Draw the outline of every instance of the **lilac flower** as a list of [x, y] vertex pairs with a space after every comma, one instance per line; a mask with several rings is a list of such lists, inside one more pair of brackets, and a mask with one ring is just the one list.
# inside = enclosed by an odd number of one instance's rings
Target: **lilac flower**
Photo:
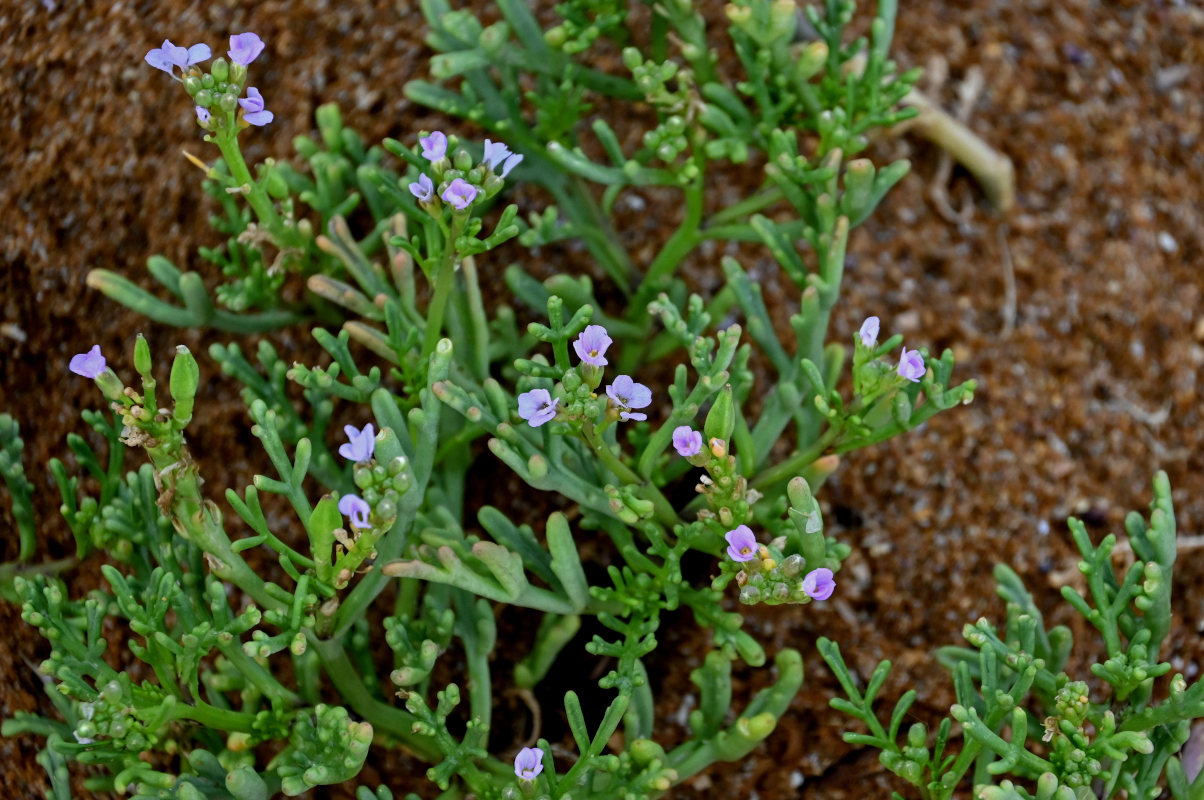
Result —
[[901, 356], [897, 372], [901, 377], [913, 382], [920, 382], [926, 373], [926, 368], [924, 360], [918, 350], [908, 351], [904, 346]]
[[701, 453], [703, 440], [702, 433], [694, 430], [689, 426], [684, 426], [675, 427], [672, 437], [673, 444], [678, 454], [683, 457], [690, 457]]
[[107, 361], [101, 353], [99, 345], [94, 345], [89, 352], [73, 356], [69, 364], [69, 370], [73, 373], [93, 380], [106, 370]]
[[598, 367], [607, 366], [608, 360], [603, 356], [607, 349], [613, 341], [603, 326], [597, 325], [588, 325], [574, 342], [574, 348], [583, 363]]
[[202, 124], [207, 124], [211, 117], [209, 110], [202, 106], [197, 105], [195, 108], [198, 121]]
[[541, 748], [523, 748], [517, 755], [514, 762], [515, 775], [522, 780], [527, 781], [535, 779], [543, 770], [543, 765], [542, 761], [544, 754]]
[[725, 537], [729, 544], [727, 551], [728, 556], [736, 562], [746, 562], [753, 559], [757, 551], [758, 547], [755, 536], [749, 527], [745, 525], [740, 525], [733, 530], [726, 533]]
[[863, 323], [859, 331], [859, 338], [864, 347], [868, 348], [872, 348], [876, 345], [880, 327], [880, 322], [878, 316], [869, 316]]
[[204, 44], [196, 44], [187, 48], [175, 45], [165, 39], [161, 47], [150, 50], [144, 57], [147, 63], [154, 67], [173, 75], [173, 68], [178, 66], [182, 69], [210, 58], [211, 54], [210, 48]]
[[434, 198], [434, 185], [431, 178], [427, 174], [422, 174], [417, 181], [408, 185], [409, 191], [421, 202], [426, 203], [431, 202]]
[[535, 389], [528, 392], [518, 395], [519, 415], [533, 427], [538, 427], [552, 420], [556, 415], [559, 398], [552, 398], [547, 389]]
[[238, 99], [239, 104], [244, 110], [243, 119], [251, 125], [262, 126], [271, 122], [274, 117], [273, 113], [265, 109], [264, 101], [261, 94], [256, 87], [247, 87], [247, 97]]
[[499, 174], [501, 178], [505, 178], [509, 174], [511, 170], [518, 166], [523, 161], [524, 156], [520, 154], [514, 153], [507, 157]]
[[439, 131], [435, 131], [428, 136], [419, 138], [419, 143], [423, 149], [422, 155], [433, 163], [445, 157], [448, 143], [446, 135]]
[[483, 161], [488, 164], [491, 169], [495, 169], [504, 162], [511, 156], [511, 152], [505, 144], [500, 142], [496, 142], [486, 139], [484, 143], [484, 150]]
[[803, 579], [802, 588], [808, 597], [814, 600], [820, 601], [828, 599], [833, 593], [835, 588], [835, 583], [832, 570], [825, 568], [818, 568], [808, 573]]
[[358, 496], [353, 494], [343, 495], [338, 504], [338, 508], [341, 514], [350, 518], [352, 526], [356, 528], [368, 528], [372, 526], [369, 520], [370, 506]]
[[341, 445], [338, 453], [345, 458], [357, 463], [367, 461], [372, 458], [375, 446], [373, 425], [369, 422], [361, 431], [350, 425], [344, 426], [344, 431], [350, 441]]
[[607, 394], [620, 410], [620, 419], [642, 421], [648, 419], [645, 413], [631, 413], [629, 409], [637, 409], [649, 406], [652, 399], [651, 391], [647, 386], [634, 382], [630, 376], [620, 375], [606, 389]]
[[451, 205], [457, 210], [464, 211], [473, 201], [477, 194], [477, 188], [460, 178], [455, 178], [441, 196], [443, 200]]
[[264, 43], [253, 31], [230, 36], [230, 47], [228, 54], [232, 62], [246, 67], [259, 56], [265, 47]]

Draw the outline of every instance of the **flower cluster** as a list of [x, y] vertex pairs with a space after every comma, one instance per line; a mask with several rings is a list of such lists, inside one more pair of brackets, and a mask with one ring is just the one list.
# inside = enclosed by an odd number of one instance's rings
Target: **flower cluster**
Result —
[[[608, 412], [623, 421], [645, 421], [648, 415], [636, 410], [648, 407], [652, 401], [652, 392], [647, 386], [637, 382], [629, 375], [618, 375], [605, 389], [608, 400]], [[572, 345], [581, 362], [580, 368], [586, 380], [593, 388], [601, 382], [601, 369], [610, 363], [605, 355], [613, 340], [602, 325], [588, 325], [578, 336]], [[555, 397], [546, 389], [538, 388], [518, 395], [519, 416], [533, 427], [538, 427], [556, 418], [560, 397]]]
[[[917, 350], [908, 350], [905, 346], [902, 351], [899, 363], [895, 371], [900, 378], [912, 382], [920, 382], [926, 373], [926, 367], [922, 354]], [[878, 316], [871, 316], [865, 319], [858, 332], [858, 339], [862, 350], [871, 351], [876, 347], [880, 330], [880, 321]]]
[[[420, 203], [429, 205], [434, 203], [436, 196], [457, 211], [465, 211], [477, 198], [480, 190], [473, 182], [460, 175], [458, 170], [453, 170], [451, 180], [443, 182], [442, 192], [436, 192], [436, 182], [426, 173], [421, 174], [416, 181], [410, 183], [407, 188]], [[523, 156], [511, 152], [505, 144], [485, 139], [484, 154], [479, 172], [481, 181], [494, 176], [503, 179], [523, 160]], [[431, 167], [442, 179], [444, 171], [451, 165], [447, 156], [449, 141], [446, 135], [438, 130], [418, 139], [422, 157], [430, 163]], [[456, 164], [460, 166], [460, 157], [456, 157]]]
[[[181, 81], [194, 101], [198, 123], [207, 130], [213, 130], [221, 124], [214, 121], [214, 112], [220, 113], [222, 119], [242, 109], [241, 119], [246, 125], [261, 126], [268, 124], [275, 118], [273, 112], [267, 110], [263, 96], [256, 87], [246, 87], [246, 97], [240, 97], [247, 75], [247, 68], [264, 50], [265, 44], [256, 33], [247, 32], [230, 36], [227, 58], [215, 59], [209, 74], [194, 66], [211, 58], [211, 48], [202, 42], [186, 48], [165, 40], [161, 47], [150, 50], [145, 57], [147, 63]], [[176, 76], [176, 69], [180, 69], [181, 77]]]
[[[339, 447], [339, 455], [357, 464], [370, 461], [374, 454], [375, 442], [373, 425], [369, 423], [361, 430], [347, 424], [343, 430], [350, 440]], [[371, 528], [369, 517], [372, 509], [367, 502], [355, 494], [348, 494], [341, 497], [338, 504], [339, 511], [350, 519], [354, 528]]]
[[799, 554], [792, 554], [778, 563], [767, 547], [758, 543], [754, 534], [748, 526], [742, 524], [724, 534], [728, 543], [727, 554], [730, 559], [741, 564], [742, 568], [736, 577], [741, 587], [741, 599], [745, 602], [772, 601], [823, 601], [831, 597], [835, 589], [834, 572], [826, 567], [819, 567], [802, 574], [806, 562]]
[[353, 530], [373, 529], [380, 530], [389, 527], [396, 515], [396, 503], [409, 486], [409, 480], [404, 459], [395, 459], [384, 468], [375, 462], [376, 435], [374, 427], [370, 422], [360, 429], [348, 424], [343, 430], [349, 440], [338, 448], [339, 455], [354, 463], [354, 478], [363, 495], [350, 493], [342, 495], [338, 503], [339, 512], [349, 518]]

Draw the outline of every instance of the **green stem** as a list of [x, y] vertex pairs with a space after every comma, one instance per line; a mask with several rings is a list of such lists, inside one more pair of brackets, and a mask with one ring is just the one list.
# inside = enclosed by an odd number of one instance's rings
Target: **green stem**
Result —
[[265, 189], [254, 180], [238, 146], [237, 139], [237, 114], [227, 116], [227, 122], [232, 123], [213, 137], [237, 186], [243, 188], [249, 204], [255, 212], [260, 224], [271, 232], [277, 246], [283, 248], [289, 238], [282, 221]]
[[662, 288], [663, 284], [685, 257], [701, 240], [698, 234], [702, 219], [704, 200], [704, 182], [702, 170], [706, 163], [702, 158], [696, 156], [695, 160], [701, 171], [698, 178], [685, 187], [686, 213], [682, 223], [665, 244], [649, 266], [633, 304], [640, 319], [647, 317], [646, 306]]
[[243, 652], [240, 645], [234, 642], [224, 645], [218, 643], [218, 649], [231, 663], [243, 677], [265, 696], [293, 705], [300, 703], [300, 697], [284, 687], [271, 676], [270, 672]]
[[774, 186], [757, 193], [717, 212], [708, 219], [704, 229], [730, 224], [743, 219], [783, 199], [784, 195], [778, 187]]
[[620, 245], [612, 224], [595, 200], [584, 179], [579, 176], [572, 176], [565, 187], [558, 193], [553, 189], [569, 219], [575, 223], [587, 246], [602, 263], [608, 274], [624, 295], [631, 295], [630, 276], [634, 270], [628, 254]]
[[421, 362], [427, 362], [442, 336], [443, 320], [449, 298], [455, 283], [456, 252], [454, 243], [460, 232], [463, 225], [462, 220], [453, 221], [452, 229], [446, 235], [444, 246], [437, 268], [435, 290], [428, 310]]
[[198, 701], [194, 704], [177, 704], [171, 714], [171, 719], [189, 719], [197, 722], [206, 727], [226, 731], [252, 732], [255, 720], [255, 715], [249, 712], [239, 712], [217, 708], [206, 703]]
[[595, 429], [592, 421], [586, 421], [583, 425], [582, 432], [584, 439], [602, 463], [606, 467], [618, 478], [625, 483], [640, 487], [644, 496], [654, 504], [656, 519], [670, 531], [680, 522], [677, 512], [656, 486], [641, 479], [638, 474], [621, 461], [601, 438]]
[[805, 450], [799, 451], [779, 464], [764, 471], [751, 482], [751, 488], [762, 490], [786, 480], [790, 480], [821, 456], [826, 449], [839, 437], [839, 431], [835, 428], [829, 428], [821, 437]]

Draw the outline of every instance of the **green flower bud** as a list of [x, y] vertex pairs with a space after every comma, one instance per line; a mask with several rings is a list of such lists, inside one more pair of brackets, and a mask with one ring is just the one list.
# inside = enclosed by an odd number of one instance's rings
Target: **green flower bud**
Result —
[[353, 472], [353, 479], [357, 487], [361, 489], [366, 489], [374, 484], [373, 470], [369, 468], [356, 468]]
[[665, 752], [662, 746], [652, 740], [646, 739], [638, 739], [632, 742], [628, 750], [634, 762], [641, 767], [647, 766], [655, 759], [659, 759], [663, 762], [666, 758]]
[[199, 385], [199, 369], [196, 361], [186, 346], [180, 345], [177, 349], [177, 355], [173, 362], [169, 384], [170, 392], [175, 402], [173, 416], [177, 425], [182, 428], [191, 420], [196, 393]]
[[739, 599], [741, 603], [748, 604], [757, 604], [762, 598], [762, 590], [755, 586], [750, 584], [742, 587], [739, 593]]
[[375, 507], [375, 515], [383, 521], [391, 522], [396, 519], [397, 513], [396, 501], [389, 499], [383, 499]]
[[544, 34], [545, 42], [551, 47], [559, 49], [564, 45], [567, 40], [567, 33], [564, 25], [558, 25], [547, 30]]
[[706, 418], [704, 429], [705, 435], [708, 440], [718, 439], [724, 442], [729, 440], [734, 429], [735, 417], [731, 385], [727, 384], [715, 400]]
[[189, 75], [183, 79], [183, 85], [189, 95], [195, 98], [198, 93], [204, 88], [201, 80], [195, 76]]
[[222, 83], [227, 81], [230, 73], [229, 64], [224, 57], [218, 57], [212, 62], [211, 69], [211, 73], [217, 82]]
[[152, 368], [151, 357], [148, 344], [145, 338], [142, 334], [138, 334], [136, 340], [134, 358], [134, 363], [136, 371], [144, 377], [150, 377]]

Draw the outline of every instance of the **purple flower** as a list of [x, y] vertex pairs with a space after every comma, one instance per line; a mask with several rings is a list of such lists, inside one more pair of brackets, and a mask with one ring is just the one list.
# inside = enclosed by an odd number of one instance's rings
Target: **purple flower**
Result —
[[338, 453], [345, 458], [357, 463], [367, 461], [372, 458], [375, 446], [373, 425], [369, 422], [361, 431], [350, 425], [344, 426], [344, 431], [350, 441], [341, 445]]
[[926, 373], [926, 368], [924, 360], [918, 350], [908, 351], [904, 346], [901, 356], [897, 372], [901, 377], [913, 382], [920, 382]]
[[243, 119], [251, 125], [262, 126], [271, 122], [275, 116], [272, 112], [265, 109], [264, 101], [261, 94], [256, 87], [247, 87], [247, 97], [239, 99], [239, 104], [244, 110]]
[[209, 110], [202, 106], [197, 105], [195, 108], [198, 121], [202, 124], [207, 124], [211, 117]]
[[507, 157], [500, 173], [500, 177], [504, 178], [509, 174], [511, 170], [518, 166], [523, 160], [525, 156], [515, 153]]
[[574, 348], [583, 363], [598, 367], [606, 366], [608, 362], [604, 354], [613, 341], [603, 326], [597, 325], [588, 325], [574, 342]]
[[423, 149], [422, 154], [425, 158], [432, 162], [438, 161], [444, 157], [446, 153], [448, 143], [446, 135], [439, 131], [435, 131], [428, 136], [419, 138], [419, 143]]
[[678, 454], [683, 457], [690, 457], [701, 453], [703, 440], [702, 433], [694, 430], [689, 426], [684, 425], [675, 428], [672, 437], [673, 444]]
[[69, 364], [69, 370], [73, 373], [93, 380], [106, 370], [107, 361], [101, 353], [99, 345], [94, 345], [89, 352], [73, 356]]
[[232, 62], [246, 67], [259, 56], [265, 47], [264, 43], [253, 31], [231, 36], [228, 54]]
[[878, 316], [869, 316], [863, 323], [859, 331], [859, 338], [864, 347], [868, 348], [872, 348], [876, 345], [880, 327], [880, 322]]
[[642, 421], [648, 419], [645, 413], [630, 413], [630, 409], [637, 409], [646, 407], [651, 404], [652, 397], [650, 389], [645, 385], [634, 382], [630, 376], [620, 375], [606, 389], [607, 394], [620, 410], [620, 419]]
[[835, 583], [832, 570], [825, 568], [818, 568], [808, 573], [803, 579], [802, 588], [808, 597], [814, 600], [820, 601], [828, 599], [833, 593], [835, 588]]
[[518, 395], [519, 416], [528, 422], [533, 427], [538, 427], [552, 420], [556, 415], [559, 398], [552, 398], [547, 389], [535, 389], [528, 392]]
[[729, 544], [727, 551], [728, 556], [736, 562], [746, 562], [753, 559], [757, 551], [758, 547], [755, 536], [749, 527], [745, 525], [740, 525], [735, 529], [726, 533], [725, 537]]
[[505, 144], [500, 142], [496, 142], [486, 139], [484, 143], [484, 150], [483, 161], [488, 164], [491, 169], [495, 169], [504, 162], [511, 156], [511, 152]]
[[457, 210], [464, 211], [473, 201], [477, 194], [477, 188], [460, 178], [455, 178], [441, 196], [443, 200], [451, 205]]
[[358, 496], [353, 494], [343, 495], [338, 504], [338, 508], [341, 514], [350, 518], [352, 526], [356, 528], [369, 528], [371, 525], [368, 518], [371, 510], [370, 506]]
[[527, 781], [535, 779], [543, 770], [543, 765], [542, 761], [544, 754], [541, 748], [523, 748], [517, 755], [514, 762], [515, 775], [522, 780]]
[[165, 39], [161, 47], [150, 50], [144, 58], [149, 65], [173, 75], [173, 68], [178, 66], [182, 69], [210, 58], [211, 54], [210, 48], [204, 44], [196, 44], [187, 48], [175, 45]]
[[427, 174], [422, 174], [417, 181], [408, 185], [409, 191], [421, 202], [426, 203], [431, 202], [434, 198], [434, 185], [431, 178]]

